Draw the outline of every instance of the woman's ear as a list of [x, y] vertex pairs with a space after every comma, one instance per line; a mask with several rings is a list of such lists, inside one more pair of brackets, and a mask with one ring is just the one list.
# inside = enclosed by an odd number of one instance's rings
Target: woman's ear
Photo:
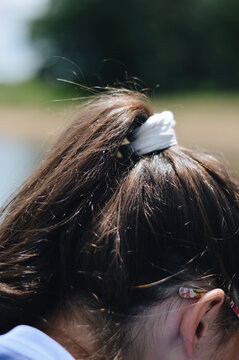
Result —
[[223, 290], [219, 289], [215, 289], [206, 293], [201, 299], [196, 302], [191, 303], [185, 310], [183, 314], [182, 319], [180, 326], [180, 333], [182, 337], [185, 350], [186, 354], [190, 358], [194, 355], [195, 345], [199, 344], [201, 339], [207, 335], [209, 329], [216, 319], [219, 311], [224, 301], [225, 294]]

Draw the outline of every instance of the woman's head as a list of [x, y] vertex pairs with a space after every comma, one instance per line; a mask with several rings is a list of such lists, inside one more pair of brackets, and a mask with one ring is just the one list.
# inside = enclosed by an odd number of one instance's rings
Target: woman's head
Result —
[[[238, 227], [239, 223], [238, 186], [230, 177], [219, 162], [211, 156], [195, 152], [176, 145], [163, 150], [151, 152], [142, 156], [130, 152], [125, 144], [131, 141], [137, 128], [153, 114], [144, 95], [124, 90], [114, 90], [95, 97], [80, 110], [78, 117], [62, 135], [41, 165], [5, 210], [0, 233], [0, 307], [2, 332], [22, 322], [39, 326], [39, 318], [47, 318], [49, 327], [52, 319], [64, 317], [64, 325], [70, 319], [77, 325], [77, 317], [91, 328], [95, 341], [94, 347], [95, 358], [117, 359], [121, 356], [140, 359], [164, 358], [162, 350], [167, 342], [166, 335], [169, 324], [171, 337], [175, 336], [180, 327], [185, 349], [190, 354], [189, 338], [194, 332], [200, 339], [200, 334], [204, 334], [200, 317], [210, 317], [218, 340], [237, 329], [237, 319], [223, 298], [223, 294], [231, 295], [236, 303], [239, 298], [238, 260], [239, 240]], [[178, 290], [181, 286], [201, 288], [210, 291], [200, 300], [181, 300]], [[155, 341], [161, 348], [161, 353], [147, 357], [142, 351], [160, 335], [161, 341]], [[193, 318], [194, 326], [189, 326]], [[163, 327], [165, 331], [157, 333]]]

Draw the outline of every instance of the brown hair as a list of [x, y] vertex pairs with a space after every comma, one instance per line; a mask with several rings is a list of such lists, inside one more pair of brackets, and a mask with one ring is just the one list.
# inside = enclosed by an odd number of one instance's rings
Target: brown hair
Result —
[[151, 115], [152, 111], [144, 95], [126, 90], [112, 90], [94, 97], [82, 107], [77, 118], [62, 135], [40, 166], [4, 211], [0, 232], [0, 329], [2, 333], [20, 323], [36, 325], [41, 317], [46, 317], [57, 308], [74, 302], [92, 309], [99, 310], [101, 319], [107, 325], [101, 335], [106, 342], [107, 359], [112, 359], [119, 352], [132, 315], [136, 315], [149, 306], [166, 298], [180, 285], [195, 282], [201, 278], [210, 287], [221, 286], [227, 293], [233, 290], [234, 296], [239, 289], [238, 268], [239, 238], [238, 228], [239, 222], [238, 185], [215, 158], [177, 146], [140, 157], [128, 153], [123, 145], [125, 137], [130, 140], [132, 132]]

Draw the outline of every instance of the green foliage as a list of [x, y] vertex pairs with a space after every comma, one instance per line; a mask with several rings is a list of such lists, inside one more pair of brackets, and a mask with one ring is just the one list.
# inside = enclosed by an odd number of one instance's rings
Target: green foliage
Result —
[[[164, 90], [170, 90], [198, 88], [238, 88], [239, 80], [239, 48], [238, 44], [239, 26], [238, 16], [239, 12], [239, 2], [234, 0], [91, 0], [51, 0], [51, 7], [46, 15], [32, 24], [32, 40], [48, 53], [44, 67], [40, 73], [53, 77], [64, 77], [68, 79], [79, 77], [78, 81], [83, 84], [85, 76], [87, 85], [97, 84], [111, 84], [117, 81], [125, 81], [127, 77], [136, 76], [143, 80], [146, 86], [154, 87], [158, 84]], [[62, 56], [76, 63], [80, 68], [71, 64], [66, 61], [57, 59], [52, 60], [53, 55]], [[69, 70], [77, 73], [71, 75]]]
[[25, 83], [13, 84], [0, 84], [0, 104], [23, 105], [29, 105], [46, 106], [51, 102], [60, 101], [64, 99], [69, 100], [74, 97], [79, 97], [82, 95], [81, 90], [75, 87], [53, 83], [49, 83], [40, 79], [36, 79]]

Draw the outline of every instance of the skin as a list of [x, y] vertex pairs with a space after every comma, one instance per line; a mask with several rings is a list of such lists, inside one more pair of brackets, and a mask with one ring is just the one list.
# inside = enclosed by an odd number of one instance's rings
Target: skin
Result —
[[[215, 360], [235, 360], [239, 359], [239, 332], [235, 333], [233, 337], [222, 346], [217, 346], [220, 342], [219, 334], [215, 333], [216, 328], [213, 326], [219, 314], [225, 295], [221, 289], [214, 289], [198, 300], [190, 300], [178, 298], [153, 307], [150, 311], [140, 316], [133, 326], [131, 336], [136, 339], [124, 360]], [[83, 356], [79, 354], [79, 343], [83, 344], [82, 351], [92, 355], [97, 347], [92, 335], [94, 332], [91, 326], [88, 326], [82, 319], [82, 324], [67, 321], [62, 318], [57, 318], [48, 334], [62, 345], [77, 359], [83, 359]], [[64, 334], [60, 329], [64, 329]], [[64, 336], [67, 332], [68, 337]]]
[[148, 360], [234, 360], [239, 359], [239, 346], [238, 342], [239, 336], [239, 332], [235, 334], [227, 343], [220, 347], [217, 345], [221, 342], [219, 334], [215, 334], [216, 328], [213, 326], [223, 303], [225, 294], [221, 289], [214, 289], [206, 294], [201, 300], [185, 300], [177, 299], [169, 304], [157, 306], [152, 310], [150, 314], [146, 331], [146, 339], [138, 338], [138, 354], [137, 359]]

